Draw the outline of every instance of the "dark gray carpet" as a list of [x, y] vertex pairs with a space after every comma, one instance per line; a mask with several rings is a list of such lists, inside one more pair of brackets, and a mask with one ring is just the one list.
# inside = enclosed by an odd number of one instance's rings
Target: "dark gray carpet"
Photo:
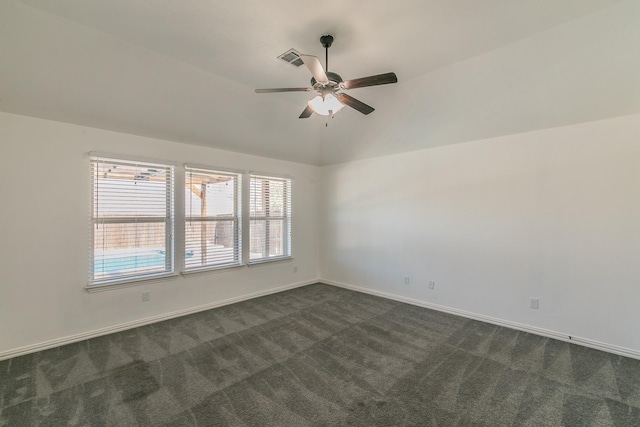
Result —
[[305, 426], [309, 425], [402, 426], [513, 426], [640, 426], [640, 361], [322, 284], [317, 284], [143, 327], [0, 362], [0, 426]]

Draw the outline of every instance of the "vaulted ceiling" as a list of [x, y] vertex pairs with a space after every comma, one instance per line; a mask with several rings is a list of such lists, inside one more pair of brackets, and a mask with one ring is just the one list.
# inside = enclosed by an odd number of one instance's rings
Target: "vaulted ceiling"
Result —
[[[629, 114], [640, 113], [640, 3], [636, 0], [396, 0], [302, 2], [298, 0], [249, 1], [191, 0], [5, 0], [0, 3], [0, 110], [48, 119], [311, 164], [323, 165]], [[319, 36], [329, 33], [336, 39], [330, 50], [330, 69], [348, 79], [394, 71], [400, 80], [397, 84], [352, 90], [348, 93], [377, 109], [367, 117], [348, 107], [331, 119], [314, 115], [308, 119], [297, 119], [311, 93], [255, 94], [255, 88], [308, 86], [310, 76], [305, 67], [296, 68], [275, 58], [290, 48], [325, 59]]]

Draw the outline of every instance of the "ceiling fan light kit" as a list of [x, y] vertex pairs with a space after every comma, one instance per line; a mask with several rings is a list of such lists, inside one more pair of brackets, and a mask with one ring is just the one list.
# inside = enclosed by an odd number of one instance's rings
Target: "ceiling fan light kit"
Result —
[[307, 102], [307, 106], [298, 118], [308, 118], [314, 113], [323, 116], [331, 116], [348, 106], [366, 115], [374, 111], [374, 108], [358, 100], [342, 91], [371, 86], [397, 83], [397, 76], [392, 72], [345, 81], [336, 73], [328, 72], [328, 50], [335, 39], [330, 35], [324, 35], [319, 39], [325, 50], [325, 69], [316, 56], [299, 54], [300, 59], [312, 74], [311, 87], [260, 89], [254, 90], [257, 93], [291, 92], [316, 90], [319, 94]]
[[308, 102], [308, 106], [316, 113], [323, 116], [333, 115], [341, 110], [345, 105], [340, 102], [337, 98], [330, 93], [323, 96], [319, 95], [316, 96]]

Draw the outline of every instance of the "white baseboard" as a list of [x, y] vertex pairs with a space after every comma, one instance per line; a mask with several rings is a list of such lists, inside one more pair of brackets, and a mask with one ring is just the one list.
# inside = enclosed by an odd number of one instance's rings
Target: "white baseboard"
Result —
[[81, 341], [146, 325], [211, 309], [247, 300], [280, 292], [320, 282], [319, 278], [306, 281], [280, 286], [266, 290], [244, 295], [176, 311], [119, 324], [108, 327], [60, 338], [18, 348], [0, 352], [0, 361], [11, 358], [21, 356], [27, 354]]
[[450, 307], [401, 296], [358, 286], [326, 279], [320, 279], [319, 282], [385, 298], [447, 313], [492, 324], [560, 340], [619, 355], [636, 359], [640, 359], [640, 351], [597, 341], [585, 338], [578, 337], [568, 334], [510, 321]]

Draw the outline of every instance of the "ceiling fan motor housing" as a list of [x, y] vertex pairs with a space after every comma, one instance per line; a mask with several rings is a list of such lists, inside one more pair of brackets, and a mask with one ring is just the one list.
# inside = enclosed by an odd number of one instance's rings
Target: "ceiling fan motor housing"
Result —
[[336, 90], [342, 88], [343, 79], [339, 74], [332, 72], [326, 72], [327, 77], [329, 81], [325, 84], [318, 82], [313, 76], [311, 79], [311, 86], [316, 90], [322, 91], [322, 89], [329, 89]]

